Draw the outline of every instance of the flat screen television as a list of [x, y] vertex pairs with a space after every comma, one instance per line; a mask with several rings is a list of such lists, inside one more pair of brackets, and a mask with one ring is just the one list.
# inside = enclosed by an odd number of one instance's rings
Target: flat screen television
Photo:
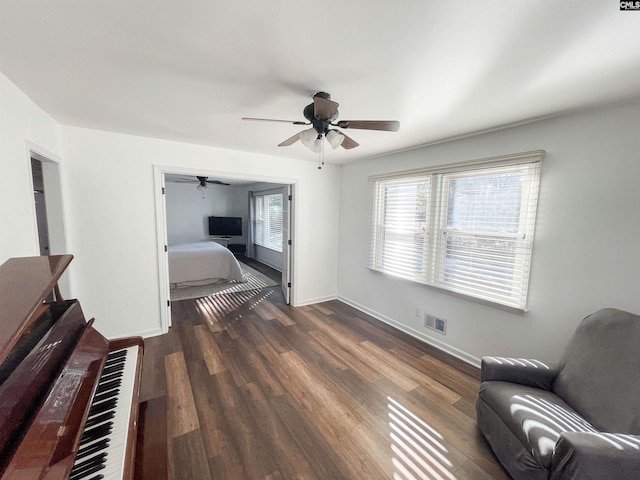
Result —
[[209, 235], [216, 236], [242, 236], [242, 217], [227, 217], [211, 216], [208, 217]]

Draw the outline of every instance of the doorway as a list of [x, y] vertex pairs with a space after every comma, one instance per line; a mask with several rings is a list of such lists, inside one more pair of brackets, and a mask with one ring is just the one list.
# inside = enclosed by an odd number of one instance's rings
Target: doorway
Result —
[[36, 224], [38, 235], [39, 255], [49, 255], [50, 245], [48, 230], [48, 220], [46, 208], [46, 203], [45, 190], [42, 169], [42, 162], [32, 157], [31, 162], [34, 200], [36, 216]]
[[[156, 189], [156, 198], [161, 307], [163, 311], [161, 317], [162, 330], [166, 332], [171, 325], [171, 306], [172, 290], [175, 302], [176, 283], [171, 290], [169, 266], [169, 250], [175, 250], [174, 246], [195, 242], [212, 241], [224, 244], [244, 264], [265, 260], [255, 257], [256, 245], [253, 226], [255, 211], [251, 198], [252, 192], [276, 188], [282, 193], [282, 251], [277, 253], [280, 258], [277, 262], [263, 262], [274, 273], [273, 267], [281, 273], [280, 282], [286, 303], [295, 303], [295, 294], [293, 278], [293, 237], [295, 233], [295, 192], [296, 180], [232, 174], [167, 168], [156, 166], [154, 170]], [[225, 220], [237, 220], [242, 222], [242, 230], [234, 233], [226, 233], [227, 237], [209, 233], [209, 216], [221, 216]]]
[[[58, 162], [52, 159], [52, 155], [40, 153], [35, 147], [29, 150], [29, 157], [31, 169], [32, 188], [34, 201], [34, 213], [35, 225], [38, 241], [38, 250], [40, 255], [58, 255], [67, 253], [66, 237], [63, 210], [61, 180]], [[68, 270], [63, 275], [58, 283], [62, 296], [66, 298], [70, 297]]]

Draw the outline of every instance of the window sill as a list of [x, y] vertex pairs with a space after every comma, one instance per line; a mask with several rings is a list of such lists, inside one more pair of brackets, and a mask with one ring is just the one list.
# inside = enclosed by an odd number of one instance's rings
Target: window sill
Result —
[[476, 297], [463, 293], [457, 291], [418, 281], [409, 279], [391, 274], [371, 267], [366, 268], [373, 273], [394, 279], [425, 287], [432, 290], [450, 295], [469, 301], [508, 312], [522, 315], [527, 313], [529, 309], [516, 307], [485, 299]]

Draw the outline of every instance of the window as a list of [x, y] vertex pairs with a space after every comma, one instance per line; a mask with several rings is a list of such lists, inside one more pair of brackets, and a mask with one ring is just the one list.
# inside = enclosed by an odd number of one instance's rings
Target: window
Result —
[[273, 194], [255, 194], [255, 243], [264, 247], [280, 252], [282, 252], [283, 234], [283, 193], [277, 193]]
[[544, 152], [530, 152], [525, 154], [409, 173], [372, 178], [373, 201], [369, 268], [428, 285], [520, 309], [526, 309], [527, 293], [539, 180], [539, 166]]

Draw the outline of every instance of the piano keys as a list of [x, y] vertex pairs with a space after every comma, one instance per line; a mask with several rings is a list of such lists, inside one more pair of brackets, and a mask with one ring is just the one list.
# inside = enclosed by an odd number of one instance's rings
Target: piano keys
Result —
[[140, 347], [135, 346], [110, 353], [104, 368], [95, 394], [93, 398], [74, 464], [69, 480], [92, 479], [95, 472], [107, 480], [124, 478], [123, 462], [118, 462], [119, 457], [124, 459], [129, 432], [128, 423], [131, 404], [134, 399], [134, 389], [136, 369], [136, 361]]
[[[137, 429], [138, 403], [143, 341], [137, 337], [108, 341], [93, 326], [93, 320], [86, 321], [77, 300], [62, 300], [57, 287], [57, 281], [72, 259], [69, 255], [53, 257], [33, 257], [10, 260], [0, 267], [0, 479], [5, 480], [132, 479]], [[45, 302], [53, 291], [53, 302]]]

